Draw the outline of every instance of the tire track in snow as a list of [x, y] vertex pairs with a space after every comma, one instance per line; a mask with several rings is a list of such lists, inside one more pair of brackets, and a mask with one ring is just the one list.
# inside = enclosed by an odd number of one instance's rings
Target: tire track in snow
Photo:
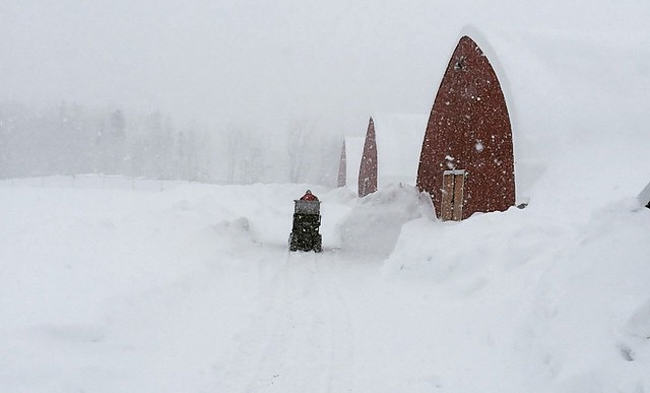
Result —
[[322, 273], [321, 277], [328, 284], [324, 286], [327, 290], [326, 294], [330, 324], [330, 333], [332, 337], [332, 346], [330, 356], [330, 377], [328, 378], [327, 389], [327, 393], [353, 391], [354, 377], [353, 373], [354, 359], [354, 332], [348, 307], [340, 289], [340, 282], [338, 276], [341, 272], [336, 261], [323, 261], [327, 266]]
[[257, 278], [260, 283], [260, 288], [257, 292], [257, 297], [263, 300], [256, 308], [247, 326], [234, 338], [239, 342], [229, 360], [226, 372], [223, 374], [225, 389], [232, 392], [250, 392], [252, 382], [259, 372], [259, 368], [270, 349], [271, 344], [275, 341], [272, 335], [281, 330], [278, 326], [281, 322], [280, 311], [285, 307], [283, 298], [286, 291], [286, 283], [290, 254], [287, 252], [285, 262], [272, 272], [270, 279], [265, 278], [272, 263], [264, 258], [258, 262]]
[[231, 371], [225, 375], [229, 380], [230, 390], [248, 393], [269, 392], [306, 392], [315, 393], [351, 391], [353, 379], [352, 369], [354, 357], [352, 327], [349, 313], [339, 287], [338, 274], [346, 272], [338, 268], [333, 255], [299, 253], [288, 256], [284, 265], [276, 271], [271, 279], [263, 283], [259, 296], [264, 299], [247, 329], [241, 333], [238, 353], [232, 361]]
[[323, 347], [330, 344], [323, 341], [326, 337], [325, 332], [326, 321], [323, 321], [322, 300], [315, 270], [315, 254], [295, 254], [296, 256], [289, 259], [288, 268], [285, 274], [285, 284], [278, 310], [278, 321], [269, 337], [270, 341], [258, 366], [255, 375], [245, 390], [247, 393], [266, 392], [296, 392], [300, 391], [319, 392], [326, 384], [328, 365], [321, 360]]
[[[291, 266], [291, 262], [290, 257], [287, 257], [287, 261], [272, 284], [276, 285], [272, 292], [271, 303], [272, 307], [266, 311], [266, 317], [269, 321], [265, 330], [263, 347], [258, 356], [254, 367], [254, 371], [246, 385], [244, 392], [249, 393], [260, 391], [265, 391], [265, 387], [273, 385], [278, 375], [273, 371], [271, 366], [276, 358], [282, 357], [291, 338], [287, 337], [291, 333], [289, 315], [287, 312], [290, 306], [289, 291], [289, 277]], [[252, 333], [258, 333], [255, 329]]]

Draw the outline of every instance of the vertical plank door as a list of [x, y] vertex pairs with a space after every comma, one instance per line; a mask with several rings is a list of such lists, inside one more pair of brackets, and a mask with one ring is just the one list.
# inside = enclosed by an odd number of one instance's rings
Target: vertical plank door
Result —
[[450, 220], [460, 221], [462, 219], [464, 199], [464, 182], [466, 175], [466, 170], [447, 170], [443, 172], [442, 198], [441, 209], [441, 220], [445, 221]]
[[462, 220], [462, 216], [464, 199], [464, 189], [465, 171], [457, 171], [454, 175], [454, 186], [453, 209], [453, 220], [458, 221]]
[[453, 209], [454, 187], [454, 183], [455, 177], [452, 171], [445, 171], [443, 174], [442, 199], [441, 210], [441, 219], [444, 221], [451, 220], [453, 217]]

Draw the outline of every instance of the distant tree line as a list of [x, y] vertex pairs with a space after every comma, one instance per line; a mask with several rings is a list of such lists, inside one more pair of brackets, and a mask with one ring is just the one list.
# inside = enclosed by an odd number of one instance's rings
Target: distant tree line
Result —
[[319, 132], [307, 122], [295, 122], [275, 132], [260, 128], [236, 126], [213, 128], [202, 127], [196, 124], [176, 126], [170, 117], [158, 111], [144, 114], [125, 111], [119, 108], [104, 110], [91, 110], [81, 105], [64, 103], [44, 110], [17, 104], [0, 104], [0, 178], [57, 175], [70, 175], [90, 173], [159, 179], [172, 179], [227, 184], [238, 184], [278, 182], [312, 183], [335, 185], [340, 140], [337, 136]]

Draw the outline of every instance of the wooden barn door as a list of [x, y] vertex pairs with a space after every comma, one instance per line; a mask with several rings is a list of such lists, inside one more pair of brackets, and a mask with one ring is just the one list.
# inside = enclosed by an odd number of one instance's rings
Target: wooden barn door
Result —
[[443, 172], [442, 198], [441, 219], [444, 221], [451, 220], [460, 221], [462, 217], [464, 194], [464, 182], [466, 174], [465, 170], [449, 170]]

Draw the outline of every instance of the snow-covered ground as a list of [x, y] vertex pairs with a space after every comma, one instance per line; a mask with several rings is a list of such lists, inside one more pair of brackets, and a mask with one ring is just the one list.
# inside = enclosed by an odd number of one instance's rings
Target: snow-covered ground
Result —
[[0, 384], [2, 392], [496, 392], [649, 392], [650, 380], [650, 210], [640, 208], [631, 194], [606, 203], [573, 216], [564, 204], [559, 215], [541, 201], [522, 210], [476, 215], [460, 224], [431, 221], [427, 204], [412, 187], [390, 188], [358, 201], [349, 190], [311, 189], [322, 198], [324, 253], [287, 253], [286, 242], [291, 223], [292, 199], [304, 193], [305, 185], [222, 186], [81, 176], [0, 181]]

